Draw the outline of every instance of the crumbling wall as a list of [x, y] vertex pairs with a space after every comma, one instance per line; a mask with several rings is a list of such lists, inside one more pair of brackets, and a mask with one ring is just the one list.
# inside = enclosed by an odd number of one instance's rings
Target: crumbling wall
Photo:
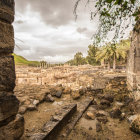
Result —
[[15, 78], [16, 80], [15, 73], [15, 68], [14, 59], [12, 55], [11, 55], [13, 52], [15, 43], [14, 42], [14, 30], [12, 24], [14, 20], [14, 7], [15, 5], [14, 0], [0, 0], [0, 140], [14, 140], [18, 139], [22, 136], [24, 129], [24, 120], [22, 116], [17, 115], [17, 114], [19, 107], [19, 102], [15, 96], [13, 91], [15, 86]]
[[129, 51], [128, 59], [127, 72], [127, 80], [130, 88], [135, 91], [139, 91], [140, 89], [140, 22], [138, 21], [133, 31], [131, 39], [131, 47]]

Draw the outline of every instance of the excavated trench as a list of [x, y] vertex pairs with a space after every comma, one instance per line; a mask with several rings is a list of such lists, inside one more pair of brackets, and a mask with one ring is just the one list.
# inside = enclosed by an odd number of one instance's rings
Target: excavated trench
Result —
[[[82, 92], [84, 93], [79, 95], [81, 96], [73, 99], [70, 93], [67, 94], [62, 92], [61, 97], [53, 97], [53, 102], [51, 99], [46, 101], [42, 97], [40, 102], [35, 109], [29, 105], [29, 108], [24, 113], [25, 123], [25, 129], [24, 134], [21, 140], [41, 140], [45, 139], [50, 140], [100, 140], [136, 140], [140, 139], [140, 135], [130, 130], [131, 122], [132, 117], [137, 113], [137, 107], [130, 96], [130, 92], [127, 88], [126, 81], [126, 76], [115, 76], [107, 75], [103, 77], [94, 77], [93, 85], [96, 87], [94, 88], [87, 87], [86, 91]], [[37, 88], [39, 88], [38, 91], [47, 91], [48, 94], [47, 87], [37, 87], [33, 90], [30, 86], [30, 90], [26, 90], [24, 87], [24, 94], [28, 93], [27, 96], [31, 92], [32, 94], [37, 91]], [[22, 94], [23, 90], [16, 87], [15, 92], [17, 96]], [[97, 83], [101, 84], [105, 84], [104, 88], [98, 88]], [[25, 101], [23, 102], [27, 104], [29, 102]], [[77, 107], [70, 107], [75, 105]]]

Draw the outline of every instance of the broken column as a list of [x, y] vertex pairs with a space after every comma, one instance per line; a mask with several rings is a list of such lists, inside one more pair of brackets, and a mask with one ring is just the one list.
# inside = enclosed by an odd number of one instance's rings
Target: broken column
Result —
[[128, 58], [127, 73], [127, 81], [129, 86], [128, 86], [131, 90], [135, 91], [134, 93], [135, 99], [136, 97], [136, 100], [140, 99], [140, 22], [138, 21], [133, 31], [131, 39], [131, 46], [129, 52]]
[[14, 92], [13, 92], [15, 85], [15, 78], [16, 80], [15, 73], [15, 69], [14, 58], [12, 55], [14, 48], [15, 44], [14, 39], [14, 30], [12, 24], [14, 20], [14, 7], [15, 5], [14, 0], [0, 0], [0, 139], [5, 140], [13, 140], [18, 139], [22, 136], [24, 129], [24, 118], [18, 115], [17, 114], [19, 107], [19, 103], [18, 99], [14, 96]]

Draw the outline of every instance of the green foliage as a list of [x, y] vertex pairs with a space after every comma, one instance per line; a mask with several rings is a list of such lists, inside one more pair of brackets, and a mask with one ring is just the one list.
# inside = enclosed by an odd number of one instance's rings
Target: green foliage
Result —
[[74, 59], [71, 60], [67, 62], [67, 64], [74, 65], [79, 66], [77, 65], [82, 65], [87, 64], [86, 58], [84, 58], [82, 53], [81, 52], [77, 52], [74, 56]]
[[116, 64], [117, 60], [120, 61], [124, 61], [122, 60], [126, 61], [127, 55], [127, 51], [129, 50], [130, 46], [130, 41], [128, 40], [122, 40], [121, 42], [117, 44], [113, 44], [109, 43], [104, 46], [100, 48], [96, 55], [96, 60], [103, 62], [109, 63], [110, 66], [110, 63], [113, 63], [113, 67], [114, 69], [116, 68]]
[[76, 64], [75, 63], [74, 59], [72, 59], [66, 62], [66, 64], [68, 64], [72, 66]]
[[80, 52], [79, 52], [74, 55], [74, 59], [70, 60], [67, 62], [65, 63], [72, 65], [77, 65], [75, 66], [87, 64], [94, 65], [98, 65], [103, 63], [101, 62], [108, 64], [109, 64], [109, 68], [112, 63], [115, 70], [117, 63], [119, 64], [123, 63], [121, 64], [126, 64], [127, 54], [128, 49], [129, 51], [130, 45], [130, 40], [121, 40], [123, 41], [119, 41], [121, 42], [116, 44], [108, 43], [105, 45], [101, 47], [96, 47], [93, 45], [89, 45], [88, 48], [88, 54], [86, 58], [84, 58], [82, 53]]
[[40, 64], [40, 62], [36, 61], [29, 61], [23, 57], [15, 54], [11, 54], [14, 56], [15, 64], [16, 65], [25, 65], [32, 66], [36, 66]]
[[75, 65], [81, 65], [85, 63], [84, 61], [83, 54], [81, 52], [77, 52], [79, 53], [76, 53], [74, 57]]
[[93, 45], [89, 45], [88, 48], [88, 56], [86, 58], [89, 64], [91, 65], [95, 65], [99, 64], [99, 61], [96, 61], [96, 53], [97, 53], [99, 49]]
[[111, 55], [112, 47], [107, 45], [102, 47], [101, 47], [97, 53], [96, 56], [96, 60], [98, 61], [102, 61], [100, 62], [105, 61], [110, 61], [110, 60], [112, 56]]
[[[119, 36], [119, 38], [123, 38], [125, 31], [128, 27], [134, 26], [136, 22], [137, 21], [139, 20], [140, 8], [140, 4], [139, 0], [98, 0], [94, 1], [86, 0], [88, 4], [92, 5], [94, 7], [91, 9], [91, 19], [94, 19], [94, 17], [99, 16], [99, 27], [97, 32], [93, 37], [94, 44], [98, 45], [102, 42], [106, 42], [104, 41], [108, 40], [108, 33], [114, 31], [114, 35], [112, 39], [113, 43], [115, 43]], [[86, 1], [84, 0], [77, 0], [77, 1], [74, 8], [74, 13], [77, 19], [77, 8], [80, 1]], [[93, 8], [94, 10], [93, 12], [92, 10]]]

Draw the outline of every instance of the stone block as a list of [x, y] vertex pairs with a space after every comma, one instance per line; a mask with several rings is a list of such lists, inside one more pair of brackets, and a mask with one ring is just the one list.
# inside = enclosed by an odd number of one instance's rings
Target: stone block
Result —
[[136, 81], [138, 90], [140, 87], [140, 75], [138, 75], [137, 77], [136, 75]]
[[0, 97], [0, 127], [5, 125], [9, 123], [10, 121], [14, 120], [19, 108], [19, 102], [17, 98], [13, 95], [8, 95], [10, 96], [4, 96]]
[[[52, 140], [56, 139], [56, 137], [58, 133], [62, 128], [64, 126], [68, 123], [67, 122], [76, 111], [77, 109], [77, 104], [72, 104], [68, 105], [62, 108], [63, 109], [59, 111], [57, 115], [53, 116], [50, 121], [49, 121], [44, 125], [42, 129], [45, 135], [44, 134], [44, 139], [48, 140]], [[31, 139], [33, 140], [33, 138], [31, 135]], [[35, 134], [34, 137], [36, 137]]]
[[15, 13], [14, 9], [15, 5], [14, 0], [0, 0], [0, 19], [3, 21], [11, 24], [14, 20], [14, 13]]
[[128, 58], [127, 71], [127, 78], [128, 86], [129, 84], [132, 88], [132, 90], [134, 90], [138, 89], [139, 83], [139, 78], [137, 77], [140, 73], [140, 42], [139, 40], [140, 34], [134, 31], [133, 32], [131, 43], [131, 45]]
[[24, 118], [22, 116], [18, 115], [17, 115], [16, 119], [8, 124], [7, 126], [4, 126], [0, 128], [0, 140], [19, 140], [22, 135], [23, 135], [24, 129]]
[[135, 60], [135, 71], [136, 73], [140, 71], [140, 57], [136, 57]]
[[14, 58], [13, 56], [9, 55], [10, 56], [6, 56], [0, 57], [0, 92], [3, 91], [13, 91], [13, 90], [15, 86], [15, 77], [16, 79], [15, 75], [15, 71]]
[[12, 25], [5, 23], [0, 21], [0, 54], [3, 53], [13, 53], [15, 43], [14, 40], [14, 30]]
[[140, 57], [140, 48], [137, 47], [136, 50], [136, 56], [139, 57]]

